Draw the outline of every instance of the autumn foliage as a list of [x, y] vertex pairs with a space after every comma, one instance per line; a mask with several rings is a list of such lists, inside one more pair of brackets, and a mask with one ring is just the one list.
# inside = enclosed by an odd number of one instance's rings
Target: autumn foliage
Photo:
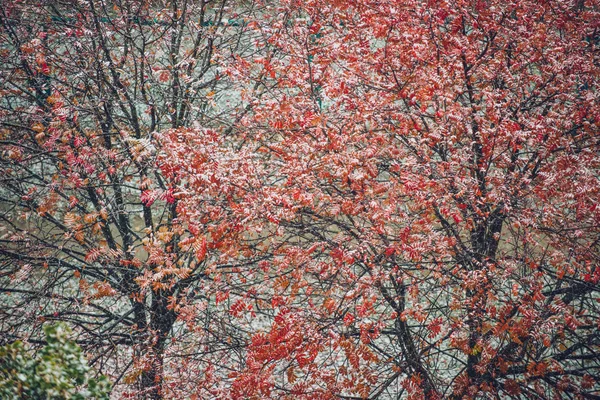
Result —
[[[111, 28], [101, 29], [100, 1], [82, 5], [72, 43], [52, 46], [47, 32], [25, 40], [16, 30], [34, 35], [23, 18], [31, 3], [18, 4], [3, 13], [3, 44], [2, 123], [2, 333], [8, 338], [36, 338], [43, 321], [57, 319], [71, 324], [99, 370], [115, 379], [115, 394], [144, 398], [406, 398], [410, 399], [517, 398], [597, 398], [600, 394], [600, 269], [600, 128], [600, 4], [594, 1], [292, 1], [196, 5], [185, 1], [114, 6]], [[89, 45], [87, 56], [100, 54], [96, 64], [72, 52], [73, 70], [59, 64], [70, 46]], [[212, 25], [196, 22], [205, 15], [214, 18]]]

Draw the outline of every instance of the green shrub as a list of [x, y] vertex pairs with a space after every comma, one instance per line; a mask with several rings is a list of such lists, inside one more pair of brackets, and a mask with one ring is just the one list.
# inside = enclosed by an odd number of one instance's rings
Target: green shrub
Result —
[[88, 365], [80, 347], [74, 342], [68, 339], [69, 329], [63, 324], [44, 326], [47, 344], [33, 356], [20, 341], [0, 347], [0, 399], [38, 399], [42, 400], [61, 399], [108, 399], [111, 386], [106, 377], [102, 376], [98, 378], [93, 377], [92, 370]]

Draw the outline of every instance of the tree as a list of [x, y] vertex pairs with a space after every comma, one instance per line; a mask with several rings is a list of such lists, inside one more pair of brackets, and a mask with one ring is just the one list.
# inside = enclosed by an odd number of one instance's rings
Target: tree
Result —
[[359, 1], [283, 1], [264, 4], [212, 2], [81, 2], [73, 11], [51, 2], [34, 9], [21, 2], [2, 8], [2, 192], [2, 333], [35, 339], [42, 320], [61, 319], [74, 326], [80, 345], [97, 356], [94, 366], [109, 372], [130, 396], [157, 398], [213, 397], [218, 398], [596, 398], [599, 390], [598, 227], [599, 161], [599, 5], [594, 1]]
[[254, 279], [252, 310], [269, 322], [255, 328], [243, 371], [233, 374], [232, 397], [317, 398], [597, 398], [600, 341], [598, 301], [600, 218], [597, 202], [599, 191], [599, 6], [596, 2], [472, 1], [445, 2], [333, 1], [289, 2], [256, 27], [275, 50], [275, 57], [255, 59], [254, 66], [232, 65], [232, 75], [241, 75], [269, 88], [240, 122], [241, 142], [236, 145], [208, 137], [202, 132], [176, 130], [165, 133], [163, 172], [175, 185], [187, 224], [199, 220], [208, 201], [230, 211], [219, 213], [244, 222], [238, 228], [252, 244], [243, 255], [249, 259], [262, 259], [248, 279]]
[[[242, 346], [233, 334], [239, 331], [214, 312], [213, 284], [203, 271], [214, 251], [188, 241], [178, 222], [177, 199], [153, 163], [160, 150], [153, 133], [169, 128], [197, 125], [218, 127], [224, 134], [242, 109], [221, 64], [232, 57], [241, 59], [255, 51], [244, 20], [261, 9], [251, 2], [217, 1], [89, 1], [71, 2], [49, 1], [3, 1], [0, 10], [0, 133], [1, 139], [0, 239], [1, 341], [42, 340], [40, 329], [45, 321], [64, 321], [75, 330], [77, 343], [93, 356], [92, 365], [115, 380], [115, 391], [148, 398], [189, 397], [197, 391], [209, 390], [210, 371], [236, 361], [233, 351], [223, 357], [223, 350]], [[194, 245], [198, 252], [187, 250]]]
[[94, 378], [80, 349], [74, 342], [68, 339], [69, 329], [64, 325], [45, 325], [44, 330], [47, 343], [33, 359], [29, 356], [22, 343], [18, 341], [0, 348], [0, 393], [4, 399], [20, 399], [24, 398], [47, 399], [107, 399], [110, 391], [110, 384], [105, 377]]

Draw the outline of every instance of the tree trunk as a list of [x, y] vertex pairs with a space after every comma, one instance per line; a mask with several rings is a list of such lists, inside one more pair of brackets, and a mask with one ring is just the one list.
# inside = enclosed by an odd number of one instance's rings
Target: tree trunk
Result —
[[155, 336], [149, 349], [151, 359], [151, 367], [143, 372], [140, 379], [141, 388], [145, 399], [152, 400], [159, 400], [164, 398], [163, 383], [165, 345], [176, 317], [175, 313], [166, 306], [168, 306], [167, 299], [172, 293], [161, 291], [153, 293], [150, 315], [150, 332], [153, 332]]

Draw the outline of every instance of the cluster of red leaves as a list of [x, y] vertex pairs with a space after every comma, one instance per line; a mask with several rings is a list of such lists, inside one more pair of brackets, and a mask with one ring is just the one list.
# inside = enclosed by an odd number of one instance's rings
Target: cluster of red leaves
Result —
[[[239, 396], [297, 396], [354, 395], [365, 397], [397, 392], [399, 384], [414, 398], [447, 396], [475, 398], [484, 394], [550, 396], [565, 392], [585, 395], [591, 376], [597, 372], [597, 287], [600, 214], [596, 206], [600, 188], [599, 180], [598, 11], [596, 3], [443, 1], [402, 3], [373, 1], [283, 3], [276, 16], [252, 27], [262, 32], [275, 56], [256, 60], [256, 68], [241, 63], [230, 75], [256, 79], [271, 89], [260, 93], [260, 102], [249, 96], [253, 110], [241, 120], [242, 138], [235, 146], [206, 140], [202, 132], [171, 133], [204, 143], [191, 145], [174, 138], [180, 149], [164, 162], [174, 167], [188, 219], [197, 220], [198, 201], [219, 205], [216, 220], [235, 218], [243, 237], [255, 244], [245, 255], [271, 259], [262, 266], [256, 293], [272, 298], [267, 330], [254, 335], [249, 348], [248, 367], [234, 380]], [[292, 368], [303, 373], [304, 387], [282, 376]], [[583, 367], [576, 366], [581, 359], [592, 360]]]

